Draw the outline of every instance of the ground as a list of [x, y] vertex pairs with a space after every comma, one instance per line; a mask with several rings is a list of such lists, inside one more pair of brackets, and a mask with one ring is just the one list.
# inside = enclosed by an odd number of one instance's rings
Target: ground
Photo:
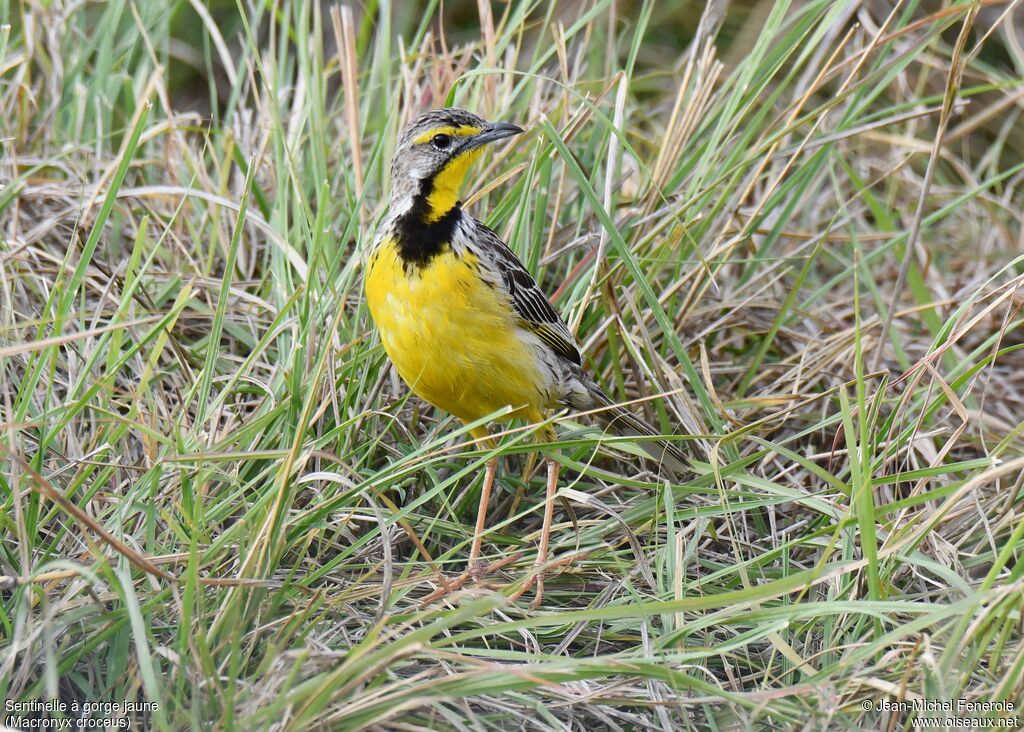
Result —
[[[1024, 18], [1012, 4], [754, 3], [468, 3], [344, 6], [294, 0], [268, 5], [24, 2], [0, 7], [0, 452], [0, 688], [6, 723], [93, 703], [90, 715], [154, 729], [902, 729], [953, 716], [1007, 729], [1020, 725], [1024, 666], [1021, 492], [1024, 487], [1023, 186]], [[360, 273], [390, 185], [388, 161], [401, 125], [423, 109], [448, 103], [525, 127], [527, 133], [489, 151], [469, 176], [464, 205], [510, 242], [580, 340], [586, 366], [609, 393], [680, 442], [693, 464], [684, 475], [663, 476], [630, 439], [603, 433], [589, 415], [551, 414], [560, 441], [539, 448], [562, 466], [547, 589], [539, 609], [509, 598], [532, 573], [544, 496], [533, 425], [508, 425], [494, 451], [473, 442], [465, 426], [411, 396], [387, 362], [364, 305]], [[465, 567], [485, 461], [502, 456], [483, 556], [503, 565], [485, 579], [424, 606], [422, 600]]]

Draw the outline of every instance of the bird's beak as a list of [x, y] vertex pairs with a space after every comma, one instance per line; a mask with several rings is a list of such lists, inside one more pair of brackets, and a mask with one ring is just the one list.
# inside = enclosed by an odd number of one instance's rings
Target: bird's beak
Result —
[[520, 127], [513, 124], [501, 122], [489, 123], [481, 132], [474, 136], [467, 139], [463, 146], [463, 151], [467, 151], [471, 149], [522, 133], [524, 130]]

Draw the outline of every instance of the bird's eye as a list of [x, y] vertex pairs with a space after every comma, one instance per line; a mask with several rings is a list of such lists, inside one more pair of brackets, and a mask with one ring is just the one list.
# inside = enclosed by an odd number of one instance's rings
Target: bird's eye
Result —
[[452, 142], [452, 138], [446, 134], [437, 134], [432, 138], [431, 143], [435, 149], [442, 150], [449, 148]]

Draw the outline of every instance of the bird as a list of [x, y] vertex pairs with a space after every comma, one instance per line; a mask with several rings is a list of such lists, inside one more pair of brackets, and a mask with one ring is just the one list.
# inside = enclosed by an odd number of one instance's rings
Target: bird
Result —
[[[674, 443], [657, 439], [660, 432], [609, 398], [584, 368], [579, 345], [527, 269], [496, 233], [464, 210], [459, 194], [469, 170], [487, 146], [522, 133], [523, 128], [509, 122], [491, 122], [462, 108], [442, 108], [421, 113], [400, 134], [392, 157], [390, 199], [367, 256], [364, 280], [366, 303], [386, 354], [412, 393], [470, 425], [503, 410], [501, 420], [521, 419], [540, 424], [553, 409], [597, 410], [619, 432], [656, 439], [639, 443], [649, 453], [674, 470], [685, 469], [686, 457]], [[547, 457], [547, 481], [542, 526], [534, 571], [519, 594], [535, 584], [534, 608], [540, 604], [544, 590], [544, 576], [558, 477], [558, 463]], [[490, 496], [499, 464], [496, 456], [487, 462], [467, 570], [461, 581], [477, 573]], [[494, 447], [486, 426], [475, 426], [469, 431], [478, 442]], [[555, 440], [555, 432], [548, 422], [537, 432], [542, 440]]]

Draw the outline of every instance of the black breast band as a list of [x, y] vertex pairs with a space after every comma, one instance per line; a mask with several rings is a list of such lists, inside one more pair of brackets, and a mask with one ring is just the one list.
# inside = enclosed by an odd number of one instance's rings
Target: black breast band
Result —
[[412, 207], [396, 221], [399, 253], [407, 270], [409, 266], [424, 266], [434, 257], [443, 252], [446, 246], [450, 244], [462, 214], [461, 202], [457, 202], [451, 209], [438, 219], [431, 221], [427, 220], [431, 210], [427, 199], [433, 187], [433, 179], [422, 180], [420, 191], [414, 198]]

